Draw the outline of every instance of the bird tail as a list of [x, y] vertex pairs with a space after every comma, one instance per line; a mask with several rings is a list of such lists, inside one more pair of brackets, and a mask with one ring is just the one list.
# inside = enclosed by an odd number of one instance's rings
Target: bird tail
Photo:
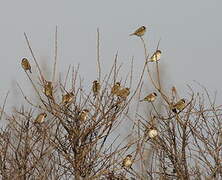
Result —
[[136, 34], [132, 33], [130, 34], [128, 35], [131, 36], [135, 35]]
[[143, 102], [145, 100], [143, 99], [141, 100], [139, 100], [139, 102]]

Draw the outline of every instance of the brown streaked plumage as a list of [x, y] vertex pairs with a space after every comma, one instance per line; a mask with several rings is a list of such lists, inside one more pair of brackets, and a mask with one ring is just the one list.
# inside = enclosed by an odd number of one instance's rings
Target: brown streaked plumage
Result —
[[145, 101], [150, 102], [154, 102], [156, 100], [157, 94], [154, 92], [150, 94], [145, 97], [144, 99], [140, 100], [140, 102]]
[[44, 122], [44, 121], [47, 116], [47, 114], [45, 113], [40, 113], [35, 120], [35, 124], [36, 123], [40, 124]]
[[44, 86], [44, 90], [43, 91], [46, 96], [50, 98], [53, 98], [53, 89], [52, 82], [48, 81], [47, 80]]
[[130, 35], [130, 36], [135, 35], [139, 37], [143, 36], [144, 35], [146, 31], [146, 27], [145, 26], [141, 26], [141, 27], [136, 30], [136, 31], [131, 34]]
[[121, 87], [120, 82], [116, 82], [111, 89], [111, 94], [116, 95], [118, 91], [119, 91]]
[[126, 99], [129, 95], [130, 93], [130, 89], [128, 88], [124, 88], [120, 89], [119, 91], [117, 91], [116, 95], [119, 97]]
[[133, 155], [128, 154], [130, 155], [128, 155], [123, 159], [122, 163], [122, 167], [129, 168], [131, 167], [133, 163], [132, 156]]
[[96, 80], [94, 81], [93, 82], [92, 90], [95, 97], [99, 94], [101, 88], [100, 83]]
[[177, 103], [173, 105], [172, 110], [174, 113], [177, 113], [177, 109], [179, 111], [181, 111], [185, 108], [186, 104], [186, 103], [185, 99], [180, 99]]
[[31, 72], [29, 73], [33, 73], [31, 71], [31, 66], [27, 58], [23, 58], [21, 64], [22, 66], [25, 71], [29, 70]]
[[89, 110], [87, 109], [83, 109], [81, 113], [80, 112], [80, 116], [79, 116], [81, 121], [85, 121], [87, 119], [89, 112]]
[[64, 95], [62, 95], [62, 102], [63, 104], [67, 104], [73, 101], [74, 97], [74, 93], [72, 92], [70, 93], [68, 93]]
[[152, 127], [153, 128], [150, 128], [148, 132], [148, 136], [151, 138], [155, 138], [158, 134], [158, 132], [156, 128]]
[[159, 61], [161, 57], [161, 53], [163, 53], [159, 50], [156, 50], [156, 51], [149, 59], [150, 62], [155, 62]]

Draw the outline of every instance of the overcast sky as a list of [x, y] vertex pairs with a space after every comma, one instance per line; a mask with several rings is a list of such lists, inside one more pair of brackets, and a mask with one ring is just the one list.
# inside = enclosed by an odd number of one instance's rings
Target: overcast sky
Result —
[[222, 0], [152, 0], [93, 0], [89, 1], [81, 0], [21, 0], [17, 1], [7, 0], [0, 0], [1, 4], [0, 9], [0, 59], [1, 63], [0, 70], [0, 96], [2, 101], [7, 91], [11, 89], [16, 81], [25, 86], [26, 77], [20, 65], [21, 58], [26, 57], [31, 58], [31, 56], [24, 39], [23, 32], [27, 33], [30, 39], [37, 58], [45, 64], [52, 63], [54, 55], [53, 49], [55, 26], [58, 25], [58, 49], [60, 71], [64, 72], [70, 64], [77, 65], [80, 61], [82, 75], [87, 75], [86, 82], [91, 82], [96, 76], [95, 66], [96, 58], [96, 28], [99, 27], [101, 34], [101, 60], [105, 70], [110, 68], [109, 67], [117, 49], [119, 53], [119, 60], [129, 67], [130, 57], [135, 56], [136, 67], [141, 68], [143, 63], [143, 57], [142, 46], [138, 38], [134, 37], [129, 37], [129, 34], [141, 25], [145, 25], [148, 29], [145, 39], [151, 52], [155, 49], [158, 41], [161, 38], [160, 48], [163, 52], [163, 57], [160, 64], [165, 71], [165, 79], [169, 87], [173, 84], [181, 88], [195, 80], [201, 83], [213, 91], [216, 90], [221, 94], [221, 68], [222, 66], [220, 53], [222, 50], [222, 23], [221, 19], [222, 15]]

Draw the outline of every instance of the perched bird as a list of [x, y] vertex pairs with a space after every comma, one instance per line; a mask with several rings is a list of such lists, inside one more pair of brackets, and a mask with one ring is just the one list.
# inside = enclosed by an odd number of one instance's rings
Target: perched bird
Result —
[[177, 113], [177, 110], [180, 111], [184, 109], [186, 105], [185, 102], [186, 104], [185, 99], [180, 99], [177, 103], [172, 106], [172, 111], [175, 113]]
[[133, 164], [132, 155], [128, 154], [130, 155], [128, 155], [123, 159], [122, 163], [122, 167], [131, 168], [132, 164]]
[[148, 132], [148, 136], [151, 138], [155, 138], [158, 134], [158, 132], [156, 128], [150, 128]]
[[154, 102], [157, 96], [158, 95], [154, 92], [150, 94], [145, 97], [144, 99], [140, 100], [140, 102], [145, 101], [150, 102]]
[[48, 81], [47, 80], [44, 86], [44, 90], [43, 91], [46, 96], [50, 98], [53, 98], [53, 89], [52, 82]]
[[141, 27], [136, 30], [136, 31], [131, 34], [130, 35], [130, 36], [135, 35], [139, 37], [143, 36], [144, 35], [146, 31], [146, 27], [145, 26], [141, 26]]
[[121, 87], [120, 82], [116, 82], [111, 89], [111, 94], [116, 95], [118, 91], [119, 91]]
[[22, 66], [25, 71], [29, 70], [31, 72], [29, 73], [33, 73], [31, 71], [31, 66], [27, 58], [23, 58], [21, 64]]
[[81, 113], [80, 112], [80, 116], [79, 116], [81, 121], [85, 121], [87, 119], [89, 112], [89, 110], [87, 109], [83, 109]]
[[71, 102], [72, 102], [72, 101], [74, 97], [74, 93], [72, 92], [70, 93], [68, 93], [64, 95], [62, 95], [62, 102], [63, 104], [67, 104]]
[[35, 124], [36, 123], [40, 124], [44, 122], [44, 121], [47, 116], [47, 114], [45, 113], [40, 113], [35, 120]]
[[150, 62], [155, 62], [159, 61], [161, 57], [161, 53], [163, 53], [159, 50], [156, 50], [156, 51], [149, 59]]
[[98, 95], [101, 88], [100, 84], [96, 79], [94, 82], [93, 80], [93, 84], [92, 88], [94, 96], [95, 97]]
[[129, 95], [130, 93], [130, 89], [128, 88], [124, 88], [120, 89], [119, 91], [117, 91], [116, 95], [119, 97], [126, 99]]

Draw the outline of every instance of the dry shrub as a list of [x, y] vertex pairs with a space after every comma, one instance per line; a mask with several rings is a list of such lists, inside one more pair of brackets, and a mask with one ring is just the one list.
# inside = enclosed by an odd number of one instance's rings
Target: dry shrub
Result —
[[[135, 84], [132, 80], [133, 64], [130, 71], [129, 81], [123, 81], [119, 74], [121, 66], [117, 63], [117, 53], [113, 65], [106, 75], [102, 77], [99, 53], [99, 31], [98, 29], [97, 52], [98, 76], [97, 81], [100, 86], [89, 91], [82, 86], [82, 80], [79, 74], [79, 68], [70, 68], [64, 81], [56, 79], [57, 69], [57, 31], [56, 29], [55, 58], [53, 66], [52, 80], [46, 79], [30, 45], [28, 38], [25, 34], [28, 46], [32, 55], [32, 71], [37, 70], [37, 78], [26, 71], [25, 72], [40, 102], [33, 102], [28, 98], [20, 87], [21, 92], [29, 108], [22, 107], [13, 111], [12, 115], [4, 116], [7, 121], [7, 126], [1, 130], [0, 139], [0, 175], [2, 179], [85, 179], [89, 180], [98, 179], [118, 180], [133, 179], [220, 179], [222, 175], [222, 140], [221, 109], [210, 96], [207, 90], [203, 87], [206, 97], [196, 93], [188, 86], [189, 92], [184, 107], [179, 110], [173, 110], [176, 103], [181, 99], [175, 87], [173, 87], [171, 93], [166, 93], [161, 82], [161, 76], [159, 68], [161, 61], [153, 62], [148, 62], [149, 57], [147, 51], [145, 41], [140, 37], [144, 50], [144, 63], [139, 78]], [[157, 94], [160, 104], [155, 102], [147, 103], [150, 109], [148, 118], [139, 112], [141, 105], [139, 101], [144, 81], [150, 81]], [[130, 87], [130, 95], [112, 94], [111, 89], [115, 83], [121, 81], [122, 88]], [[122, 137], [118, 129], [124, 121], [133, 124], [131, 131], [126, 137]], [[132, 167], [123, 167], [123, 160], [128, 154], [132, 154]], [[46, 113], [47, 117], [40, 124], [36, 118], [41, 113]], [[136, 117], [130, 117], [128, 111], [132, 102], [137, 102], [137, 106], [130, 109]], [[70, 100], [63, 100], [65, 94]], [[155, 74], [150, 72], [153, 67]], [[148, 76], [147, 80], [142, 79]]]

